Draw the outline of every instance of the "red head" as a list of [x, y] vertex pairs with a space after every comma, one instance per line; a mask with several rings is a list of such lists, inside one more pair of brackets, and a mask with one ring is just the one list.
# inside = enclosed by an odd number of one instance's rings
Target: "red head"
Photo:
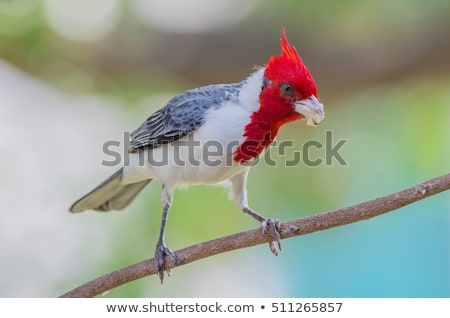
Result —
[[245, 128], [245, 140], [240, 146], [235, 156], [235, 160], [241, 162], [247, 161], [255, 158], [274, 140], [280, 127], [285, 123], [301, 119], [306, 119], [307, 125], [317, 125], [324, 117], [323, 107], [317, 99], [318, 95], [316, 86], [312, 77], [295, 48], [289, 44], [284, 28], [282, 28], [281, 37], [281, 55], [270, 57], [268, 62], [264, 70], [262, 90], [259, 96], [260, 108], [252, 114], [250, 122]]
[[[313, 79], [310, 73], [304, 64], [295, 47], [291, 46], [287, 39], [284, 27], [283, 26], [281, 33], [281, 55], [270, 57], [267, 65], [265, 68], [264, 77], [269, 80], [274, 88], [284, 83], [291, 85], [292, 89], [292, 96], [289, 96], [291, 92], [286, 92], [288, 96], [299, 100], [310, 97], [312, 95], [317, 98], [317, 89]], [[277, 94], [281, 97], [286, 96], [283, 94]]]
[[271, 56], [264, 71], [264, 78], [263, 89], [260, 95], [260, 100], [261, 108], [274, 114], [278, 114], [277, 119], [279, 125], [295, 120], [305, 118], [307, 119], [307, 124], [315, 125], [323, 119], [323, 108], [317, 99], [318, 95], [316, 86], [312, 77], [295, 48], [289, 44], [284, 28], [282, 28], [281, 37], [281, 56]]

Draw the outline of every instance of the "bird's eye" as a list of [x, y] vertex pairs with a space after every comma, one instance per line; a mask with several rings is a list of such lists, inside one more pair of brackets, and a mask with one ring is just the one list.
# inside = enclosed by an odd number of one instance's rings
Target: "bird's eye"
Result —
[[284, 83], [280, 84], [280, 93], [284, 96], [289, 97], [293, 97], [294, 93], [294, 89], [292, 85], [288, 83]]

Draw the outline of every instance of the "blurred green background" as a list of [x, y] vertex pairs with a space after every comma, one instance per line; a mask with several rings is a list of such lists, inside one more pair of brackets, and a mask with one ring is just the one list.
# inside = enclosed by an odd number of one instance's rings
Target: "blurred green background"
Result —
[[[126, 211], [103, 214], [89, 212], [73, 216], [66, 211], [71, 203], [115, 170], [100, 165], [106, 158], [101, 145], [109, 139], [121, 140], [123, 131], [131, 131], [176, 93], [201, 85], [242, 81], [256, 65], [264, 65], [270, 55], [279, 54], [280, 28], [285, 25], [290, 42], [296, 46], [317, 82], [320, 98], [326, 109], [326, 118], [315, 130], [299, 122], [283, 127], [278, 140], [294, 140], [295, 144], [283, 157], [275, 149], [276, 168], [262, 163], [251, 170], [248, 187], [250, 206], [260, 213], [284, 221], [350, 205], [393, 192], [450, 171], [450, 1], [416, 1], [306, 1], [106, 0], [13, 0], [0, 2], [0, 141], [1, 149], [0, 182], [2, 210], [0, 216], [0, 297], [54, 297], [96, 277], [153, 256], [161, 216], [160, 185], [154, 181]], [[371, 220], [284, 241], [281, 255], [273, 258], [266, 245], [227, 253], [175, 269], [162, 286], [155, 275], [110, 291], [105, 297], [450, 297], [450, 195], [445, 193]], [[167, 228], [167, 244], [174, 250], [221, 236], [257, 227], [255, 222], [238, 211], [221, 187], [196, 186], [176, 193]], [[331, 165], [285, 167], [285, 161], [308, 140], [325, 141], [325, 130], [333, 131], [333, 140], [348, 139], [341, 152], [348, 165], [340, 165], [335, 159]], [[319, 150], [310, 156], [324, 156]]]

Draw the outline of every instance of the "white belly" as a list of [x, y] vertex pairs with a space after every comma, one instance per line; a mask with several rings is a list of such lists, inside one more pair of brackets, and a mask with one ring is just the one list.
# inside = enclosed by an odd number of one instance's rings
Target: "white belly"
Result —
[[212, 184], [224, 181], [235, 175], [249, 168], [234, 162], [233, 157], [236, 148], [243, 140], [244, 127], [248, 123], [250, 114], [249, 110], [231, 103], [216, 110], [211, 110], [207, 115], [206, 122], [196, 131], [174, 143], [163, 145], [157, 148], [130, 154], [130, 165], [125, 168], [123, 183], [132, 183], [151, 178], [159, 179], [168, 189], [173, 189], [191, 184]]

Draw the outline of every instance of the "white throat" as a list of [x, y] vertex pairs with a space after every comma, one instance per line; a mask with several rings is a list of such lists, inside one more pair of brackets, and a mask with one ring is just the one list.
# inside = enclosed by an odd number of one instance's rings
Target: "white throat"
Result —
[[260, 68], [260, 69], [253, 73], [245, 80], [240, 92], [239, 96], [240, 104], [247, 109], [252, 112], [260, 108], [259, 97], [262, 88], [263, 80], [264, 68]]

